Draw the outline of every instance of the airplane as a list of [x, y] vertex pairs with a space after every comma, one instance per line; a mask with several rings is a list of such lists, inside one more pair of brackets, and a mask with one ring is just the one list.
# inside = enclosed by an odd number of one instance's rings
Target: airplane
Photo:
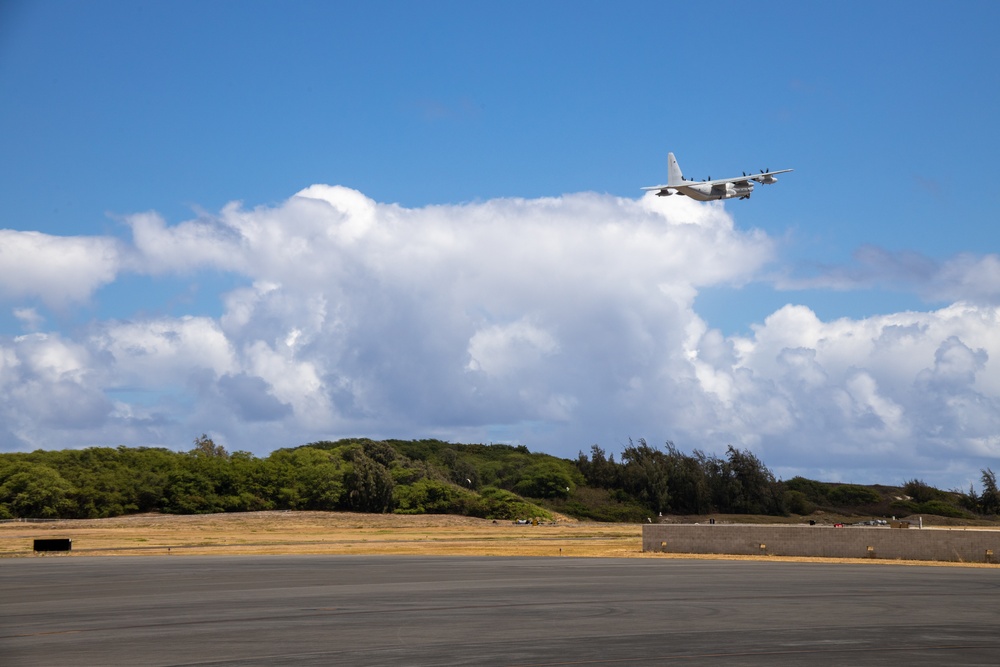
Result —
[[664, 185], [642, 187], [646, 191], [657, 191], [657, 196], [667, 196], [675, 194], [685, 195], [699, 201], [705, 201], [734, 198], [749, 199], [754, 187], [754, 182], [762, 184], [771, 184], [779, 180], [773, 175], [794, 171], [789, 169], [775, 171], [761, 170], [760, 174], [744, 174], [740, 177], [712, 180], [710, 176], [706, 181], [690, 181], [685, 179], [674, 155], [671, 151], [668, 155], [668, 183]]

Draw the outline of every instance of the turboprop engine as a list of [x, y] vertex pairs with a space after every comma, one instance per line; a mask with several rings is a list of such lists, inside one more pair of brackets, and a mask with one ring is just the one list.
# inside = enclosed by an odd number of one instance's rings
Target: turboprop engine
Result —
[[736, 197], [743, 198], [749, 198], [752, 192], [754, 187], [752, 183], [747, 183], [745, 186], [732, 183], [728, 183], [726, 186], [726, 198], [732, 198]]

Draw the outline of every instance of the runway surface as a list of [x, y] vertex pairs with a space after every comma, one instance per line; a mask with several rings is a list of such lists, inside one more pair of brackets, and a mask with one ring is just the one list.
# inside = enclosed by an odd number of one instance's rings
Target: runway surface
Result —
[[321, 556], [81, 558], [51, 557], [0, 560], [0, 664], [10, 667], [29, 665], [640, 665], [650, 664], [831, 665], [997, 665], [1000, 659], [1000, 569], [657, 559], [406, 557]]

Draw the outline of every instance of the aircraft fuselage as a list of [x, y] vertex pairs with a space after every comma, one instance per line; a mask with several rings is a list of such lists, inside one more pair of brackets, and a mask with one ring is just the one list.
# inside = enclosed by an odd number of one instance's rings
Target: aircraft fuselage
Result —
[[694, 183], [689, 185], [674, 186], [657, 192], [657, 196], [666, 196], [672, 194], [681, 194], [699, 201], [706, 201], [735, 198], [749, 198], [754, 188], [753, 183], [741, 184], [728, 183], [715, 185]]
[[777, 181], [776, 174], [793, 171], [789, 169], [775, 171], [763, 170], [758, 174], [744, 174], [739, 177], [714, 180], [708, 179], [704, 181], [690, 181], [684, 178], [673, 153], [668, 153], [668, 180], [666, 185], [644, 187], [643, 190], [654, 191], [657, 196], [684, 195], [699, 201], [706, 201], [736, 198], [749, 200], [755, 184], [771, 184]]

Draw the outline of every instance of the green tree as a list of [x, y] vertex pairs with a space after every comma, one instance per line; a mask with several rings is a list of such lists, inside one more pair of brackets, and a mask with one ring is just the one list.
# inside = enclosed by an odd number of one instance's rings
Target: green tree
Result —
[[906, 482], [903, 488], [906, 495], [911, 497], [917, 503], [924, 503], [935, 500], [943, 500], [946, 494], [918, 479], [913, 479]]
[[573, 481], [569, 473], [554, 461], [544, 461], [529, 466], [523, 470], [521, 478], [514, 486], [514, 491], [523, 496], [534, 498], [564, 498], [568, 496], [573, 485]]
[[357, 449], [351, 453], [350, 466], [344, 477], [348, 506], [353, 510], [362, 512], [383, 513], [392, 511], [394, 500], [394, 479], [389, 469], [365, 454], [363, 450]]
[[167, 513], [184, 514], [195, 514], [220, 512], [224, 509], [213, 482], [205, 473], [181, 469], [170, 474], [164, 489], [162, 504], [163, 511]]
[[976, 492], [973, 484], [970, 484], [969, 491], [966, 493], [959, 493], [959, 505], [968, 511], [979, 513], [981, 510], [981, 504], [979, 496]]
[[762, 514], [783, 514], [784, 510], [776, 481], [770, 470], [749, 450], [738, 450], [729, 445], [727, 452], [727, 457], [730, 474], [734, 483], [732, 488], [736, 491], [732, 501], [732, 511], [739, 513]]
[[1000, 514], [1000, 490], [998, 487], [996, 475], [990, 468], [981, 470], [981, 480], [983, 489], [979, 497], [980, 513], [993, 515]]
[[711, 494], [704, 464], [707, 457], [701, 452], [696, 450], [692, 455], [686, 455], [679, 451], [672, 442], [666, 442], [666, 461], [668, 465], [672, 504], [672, 511], [691, 514], [702, 514], [711, 511]]
[[349, 467], [342, 457], [343, 448], [319, 449], [311, 447], [303, 447], [290, 450], [279, 450], [272, 453], [267, 460], [272, 498], [278, 507], [284, 509], [307, 510], [329, 510], [347, 509], [345, 476]]
[[481, 482], [480, 473], [474, 463], [464, 458], [456, 458], [452, 466], [450, 477], [451, 481], [464, 488], [474, 489], [479, 487]]
[[406, 514], [445, 514], [480, 515], [482, 511], [478, 496], [473, 492], [448, 482], [423, 478], [409, 485], [397, 487], [396, 512]]
[[14, 465], [0, 473], [0, 504], [6, 508], [6, 513], [19, 518], [60, 518], [71, 517], [75, 509], [75, 504], [70, 497], [76, 489], [55, 470], [45, 465], [26, 462]]
[[194, 439], [194, 448], [189, 452], [193, 455], [201, 457], [228, 459], [228, 454], [223, 446], [217, 444], [210, 438], [205, 433]]
[[648, 445], [641, 437], [636, 445], [630, 440], [622, 455], [621, 481], [623, 490], [631, 495], [655, 512], [665, 512], [671, 510], [671, 501], [669, 471], [669, 462], [663, 452]]
[[720, 512], [743, 514], [762, 514], [779, 515], [785, 513], [783, 494], [783, 490], [769, 469], [749, 450], [738, 450], [729, 445], [726, 460], [715, 457], [704, 457], [704, 464], [711, 494], [713, 507]]
[[399, 454], [390, 444], [380, 441], [365, 441], [361, 447], [367, 457], [385, 468], [390, 468], [399, 458]]
[[618, 467], [614, 460], [614, 455], [608, 457], [603, 449], [596, 444], [591, 446], [591, 455], [589, 460], [581, 451], [578, 457], [577, 466], [583, 475], [587, 484], [595, 487], [608, 489], [617, 485], [619, 474]]

